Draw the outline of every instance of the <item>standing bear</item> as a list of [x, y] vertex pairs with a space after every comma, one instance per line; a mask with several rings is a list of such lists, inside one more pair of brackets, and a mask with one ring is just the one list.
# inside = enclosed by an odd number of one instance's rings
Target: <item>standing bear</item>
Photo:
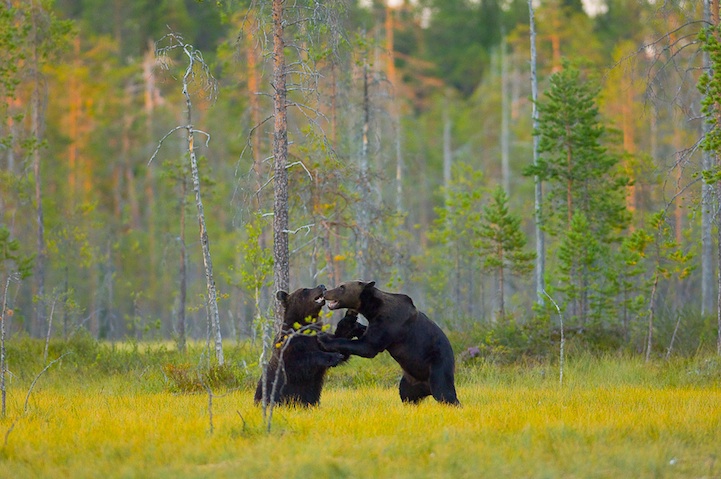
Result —
[[[300, 288], [289, 294], [279, 290], [275, 297], [283, 304], [283, 324], [281, 332], [273, 341], [273, 349], [266, 376], [266, 393], [270, 398], [277, 375], [278, 381], [271, 402], [285, 404], [296, 404], [311, 406], [318, 404], [326, 371], [349, 358], [338, 353], [323, 351], [319, 347], [317, 334], [321, 331], [322, 323], [318, 321], [318, 316], [325, 303], [323, 296], [326, 287], [322, 285], [313, 288]], [[255, 403], [259, 403], [263, 397], [263, 378], [261, 377], [255, 390]], [[298, 325], [303, 331], [298, 332]]]
[[[266, 393], [270, 398], [277, 375], [278, 379], [271, 402], [285, 404], [297, 404], [307, 406], [315, 405], [319, 402], [326, 371], [348, 359], [347, 355], [334, 352], [327, 352], [320, 349], [317, 338], [323, 324], [317, 320], [324, 303], [323, 294], [327, 288], [321, 285], [314, 288], [301, 288], [289, 294], [284, 291], [278, 291], [276, 297], [284, 306], [284, 319], [281, 332], [274, 340], [273, 352], [267, 368], [266, 383]], [[263, 388], [263, 377], [258, 382], [254, 398], [257, 405], [262, 400]]]
[[399, 390], [402, 401], [416, 403], [430, 394], [439, 402], [460, 405], [456, 393], [454, 381], [455, 358], [450, 342], [439, 326], [429, 319], [424, 313], [417, 310], [411, 298], [406, 295], [384, 292], [375, 287], [375, 282], [352, 281], [343, 283], [334, 289], [325, 292], [324, 297], [329, 309], [347, 308], [363, 315], [369, 322], [364, 334], [358, 339], [349, 339], [320, 335], [318, 339], [323, 350], [372, 358], [386, 349], [404, 370], [400, 381]]

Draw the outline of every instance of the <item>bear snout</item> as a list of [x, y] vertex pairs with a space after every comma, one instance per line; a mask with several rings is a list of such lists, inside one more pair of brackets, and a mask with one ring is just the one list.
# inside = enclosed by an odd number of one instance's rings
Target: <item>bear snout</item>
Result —
[[322, 285], [318, 285], [315, 289], [319, 290], [320, 292], [317, 297], [315, 297], [313, 301], [321, 305], [325, 304], [325, 300], [324, 295], [327, 289], [326, 289], [325, 285], [320, 284]]

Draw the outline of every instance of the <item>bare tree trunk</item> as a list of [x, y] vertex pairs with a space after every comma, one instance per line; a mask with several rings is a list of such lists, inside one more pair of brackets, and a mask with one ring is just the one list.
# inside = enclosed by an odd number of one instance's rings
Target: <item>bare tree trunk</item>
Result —
[[[263, 146], [261, 135], [262, 131], [257, 128], [261, 125], [260, 84], [260, 76], [258, 71], [259, 55], [256, 37], [253, 30], [249, 28], [247, 33], [245, 46], [247, 62], [246, 69], [248, 79], [247, 83], [249, 96], [249, 104], [251, 123], [254, 129], [251, 141], [253, 168], [256, 189], [255, 198], [257, 211], [261, 211], [261, 192], [263, 185], [263, 156], [261, 150]], [[269, 289], [267, 285], [262, 285], [258, 293], [259, 295], [256, 304], [256, 319], [260, 319], [261, 313], [260, 304], [267, 304], [269, 299]], [[261, 251], [265, 251], [270, 240], [268, 231], [263, 227], [258, 240]], [[256, 19], [252, 18], [249, 23], [255, 23]]]
[[136, 230], [141, 230], [140, 211], [140, 207], [135, 179], [136, 180], [131, 158], [131, 130], [133, 121], [132, 112], [133, 110], [131, 101], [133, 92], [132, 84], [128, 82], [125, 89], [124, 98], [123, 127], [121, 141], [121, 154], [123, 161], [124, 174], [126, 182], [127, 194], [132, 220], [132, 227]]
[[[170, 41], [170, 45], [162, 50], [164, 54], [175, 48], [181, 48], [188, 59], [188, 64], [182, 80], [182, 93], [185, 99], [186, 107], [186, 125], [175, 127], [171, 132], [181, 129], [186, 129], [187, 149], [190, 160], [191, 174], [199, 224], [199, 231], [205, 271], [207, 292], [206, 304], [209, 327], [208, 336], [210, 342], [210, 334], [214, 336], [216, 358], [220, 366], [224, 365], [224, 358], [216, 289], [213, 273], [213, 268], [203, 206], [200, 189], [200, 180], [197, 159], [194, 147], [194, 133], [204, 133], [194, 129], [192, 122], [192, 103], [188, 88], [190, 81], [197, 78], [197, 70], [201, 68], [207, 88], [211, 90], [210, 97], [217, 92], [217, 84], [210, 73], [209, 68], [203, 59], [202, 54], [191, 45], [184, 43], [182, 37], [172, 33], [166, 36]], [[162, 143], [162, 139], [160, 144], [150, 161], [154, 158]]]
[[180, 246], [180, 269], [179, 274], [180, 278], [179, 293], [179, 299], [177, 325], [178, 331], [178, 350], [182, 353], [186, 353], [186, 311], [187, 289], [187, 256], [185, 239], [186, 225], [186, 208], [187, 186], [187, 180], [185, 174], [181, 172], [181, 189], [180, 212], [180, 234], [179, 238]]
[[395, 120], [396, 126], [396, 213], [401, 214], [404, 208], [403, 201], [403, 185], [404, 163], [402, 144], [402, 125], [398, 114], [396, 116]]
[[[721, 306], [721, 247], [717, 247], [717, 273], [718, 271], [717, 280], [717, 304]], [[721, 356], [721, 307], [717, 307], [717, 354]], [[721, 224], [717, 229], [717, 245], [721, 245]], [[716, 186], [716, 192], [717, 198], [721, 198], [721, 182], [718, 182]]]
[[[288, 204], [288, 178], [286, 169], [288, 152], [286, 71], [284, 51], [284, 0], [272, 0], [273, 36], [274, 41], [273, 50], [274, 125], [273, 149], [274, 161], [274, 218], [273, 222], [274, 238], [274, 282], [276, 290], [288, 291], [289, 287]], [[276, 297], [275, 306], [276, 328], [279, 332], [283, 319], [283, 305]]]
[[[702, 304], [701, 311], [702, 315], [711, 315], [714, 309], [714, 271], [712, 230], [713, 216], [713, 198], [714, 190], [713, 185], [702, 182], [702, 247], [701, 260]], [[713, 167], [714, 160], [712, 151], [703, 151], [703, 169], [710, 171]], [[711, 22], [711, 6], [712, 0], [704, 0], [704, 17], [706, 21]], [[709, 72], [711, 68], [711, 61], [709, 52], [703, 52], [703, 59], [704, 70]], [[705, 137], [711, 132], [711, 125], [703, 121], [703, 133]], [[719, 344], [721, 349], [721, 324], [719, 330]], [[718, 8], [718, 1], [713, 1], [714, 5]]]
[[49, 344], [52, 333], [52, 324], [55, 306], [57, 302], [58, 297], [54, 295], [50, 309], [50, 313], [48, 317], [47, 334], [46, 333], [44, 352], [43, 354], [44, 362], [47, 362], [48, 353], [49, 349]]
[[191, 121], [191, 104], [189, 95], [187, 91], [187, 84], [184, 84], [184, 89], [188, 114], [187, 136], [188, 142], [188, 148], [191, 164], [191, 170], [200, 230], [200, 238], [203, 255], [208, 295], [207, 302], [210, 319], [212, 324], [215, 343], [215, 352], [219, 365], [224, 365], [224, 358], [217, 300], [217, 294], [213, 274], [213, 269], [212, 260], [210, 255], [209, 240], [205, 220], [203, 204], [201, 198], [199, 174], [194, 146], [194, 132]]
[[75, 69], [75, 73], [70, 76], [68, 88], [69, 88], [70, 102], [69, 110], [68, 114], [69, 118], [69, 134], [70, 140], [68, 148], [68, 186], [70, 193], [70, 201], [74, 202], [78, 196], [77, 178], [78, 170], [79, 121], [80, 113], [82, 106], [82, 101], [81, 94], [78, 83], [78, 73], [80, 70], [80, 36], [76, 35], [73, 44], [73, 65]]
[[[160, 102], [155, 76], [155, 71], [154, 67], [156, 63], [155, 50], [155, 43], [150, 39], [142, 63], [143, 70], [144, 90], [145, 135], [147, 135], [144, 141], [150, 143], [153, 133], [153, 114], [155, 105]], [[155, 187], [154, 170], [148, 167], [145, 172], [144, 185], [145, 226], [147, 229], [148, 247], [150, 266], [150, 271], [159, 271], [158, 262], [158, 255], [156, 249], [156, 240]], [[156, 281], [162, 281], [159, 277]]]
[[[536, 287], [537, 299], [539, 304], [544, 304], [545, 280], [545, 237], [541, 227], [542, 225], [542, 183], [537, 174], [534, 178], [535, 188], [535, 224], [536, 246]], [[537, 106], [538, 94], [538, 86], [536, 72], [536, 36], [534, 14], [533, 0], [528, 0], [530, 29], [531, 73], [531, 83], [533, 107], [532, 111], [533, 129], [537, 130], [539, 117]], [[533, 155], [534, 165], [538, 164], [539, 154], [539, 142], [540, 138], [534, 134], [533, 141]]]
[[358, 225], [360, 240], [358, 267], [358, 277], [362, 280], [368, 280], [369, 270], [369, 245], [371, 200], [371, 196], [369, 176], [369, 143], [370, 115], [369, 83], [368, 78], [369, 74], [367, 62], [365, 62], [363, 68], [363, 117], [361, 147], [359, 162], [359, 187], [361, 195], [358, 214]]
[[[253, 128], [257, 128], [261, 123], [261, 112], [259, 100], [259, 81], [257, 67], [258, 62], [257, 53], [255, 46], [255, 37], [252, 29], [248, 29], [245, 46], [247, 58], [247, 81], [249, 97], [249, 105], [251, 120]], [[260, 208], [260, 200], [259, 196], [262, 185], [262, 159], [260, 150], [261, 146], [261, 135], [260, 131], [254, 131], [252, 135], [251, 144], [252, 149], [253, 167], [256, 183], [256, 197], [258, 210]], [[264, 240], [263, 235], [260, 240]]]
[[8, 276], [5, 282], [3, 292], [3, 299], [0, 311], [0, 383], [1, 405], [0, 417], [5, 417], [6, 413], [6, 382], [7, 362], [5, 341], [6, 331], [6, 318], [8, 314], [7, 301], [7, 294], [12, 277]]
[[499, 317], [501, 321], [505, 321], [505, 305], [504, 290], [505, 286], [504, 281], [504, 267], [500, 266], [498, 270], [498, 277], [497, 294], [499, 306]]
[[649, 363], [652, 348], [653, 336], [653, 328], [655, 305], [655, 297], [657, 289], [659, 278], [659, 272], [655, 270], [654, 275], [654, 280], [650, 296], [649, 311], [646, 352], [645, 357], [645, 361]]
[[510, 120], [510, 110], [508, 94], [508, 64], [506, 40], [504, 35], [501, 45], [501, 97], [502, 118], [501, 129], [501, 156], [502, 178], [502, 184], [505, 192], [510, 195], [510, 130], [509, 126]]
[[37, 12], [33, 11], [32, 17], [33, 59], [33, 88], [31, 102], [31, 125], [34, 144], [32, 152], [35, 187], [35, 197], [37, 232], [37, 254], [35, 262], [36, 293], [38, 298], [35, 331], [38, 335], [42, 331], [45, 321], [45, 282], [46, 252], [44, 234], [44, 221], [42, 203], [40, 152], [43, 133], [41, 130], [42, 122], [43, 99], [42, 98], [43, 88], [40, 70], [40, 61], [38, 39]]
[[[623, 81], [627, 96], [626, 101], [622, 103], [622, 115], [623, 143], [624, 151], [631, 155], [636, 154], [634, 119], [632, 108], [634, 101], [634, 92], [632, 79], [628, 76], [624, 74]], [[633, 216], [637, 208], [637, 198], [636, 185], [633, 183], [627, 187], [626, 204], [627, 209]], [[634, 173], [631, 165], [627, 165], [627, 169], [629, 173], [629, 177], [634, 180]]]
[[449, 202], [450, 186], [452, 179], [452, 165], [453, 161], [452, 154], [452, 145], [451, 130], [452, 124], [449, 113], [448, 108], [449, 99], [447, 98], [443, 108], [443, 174], [445, 193], [445, 204], [447, 208]]

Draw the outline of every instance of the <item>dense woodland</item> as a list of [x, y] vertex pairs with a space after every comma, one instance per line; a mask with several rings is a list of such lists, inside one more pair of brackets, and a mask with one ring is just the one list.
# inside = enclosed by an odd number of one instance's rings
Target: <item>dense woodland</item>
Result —
[[[718, 142], [715, 138], [719, 82], [710, 66], [718, 61], [718, 17], [718, 2], [607, 0], [590, 16], [579, 0], [543, 0], [533, 7], [538, 101], [533, 103], [530, 13], [528, 0], [443, 0], [334, 2], [286, 2], [288, 237], [290, 289], [355, 279], [375, 280], [381, 289], [405, 292], [443, 328], [466, 339], [469, 354], [494, 354], [512, 349], [524, 355], [544, 355], [557, 348], [560, 334], [590, 349], [660, 356], [717, 349]], [[274, 315], [274, 135], [273, 18], [270, 1], [122, 0], [8, 0], [0, 3], [0, 289], [6, 335], [69, 337], [84, 332], [103, 340], [207, 337], [211, 317], [199, 217], [203, 210], [223, 339], [255, 338]], [[194, 131], [194, 159], [189, 161], [188, 132]], [[537, 222], [537, 183], [543, 193]]]

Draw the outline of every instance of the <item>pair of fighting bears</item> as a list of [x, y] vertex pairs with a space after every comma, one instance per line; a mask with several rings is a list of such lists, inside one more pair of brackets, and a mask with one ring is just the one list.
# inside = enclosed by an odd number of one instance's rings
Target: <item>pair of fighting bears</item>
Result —
[[[373, 359], [381, 351], [388, 351], [403, 369], [398, 391], [403, 402], [416, 403], [428, 396], [432, 396], [439, 402], [459, 405], [454, 384], [455, 359], [450, 342], [441, 329], [422, 312], [417, 310], [411, 298], [406, 295], [385, 292], [375, 287], [375, 282], [352, 281], [344, 283], [329, 291], [322, 285], [312, 289], [302, 288], [290, 294], [279, 290], [277, 297], [285, 308], [283, 330], [268, 366], [266, 382], [267, 394], [274, 390], [273, 383], [277, 375], [278, 381], [273, 398], [273, 402], [312, 405], [318, 404], [326, 370], [349, 359], [350, 354]], [[334, 335], [320, 333], [320, 325], [316, 322], [324, 302], [332, 310], [346, 308], [348, 312], [338, 325]], [[294, 326], [308, 321], [318, 334], [287, 334]], [[261, 377], [256, 390], [255, 401], [259, 402], [262, 397], [263, 382]], [[356, 321], [359, 313], [368, 320], [367, 328]], [[290, 342], [284, 346], [284, 336]]]

